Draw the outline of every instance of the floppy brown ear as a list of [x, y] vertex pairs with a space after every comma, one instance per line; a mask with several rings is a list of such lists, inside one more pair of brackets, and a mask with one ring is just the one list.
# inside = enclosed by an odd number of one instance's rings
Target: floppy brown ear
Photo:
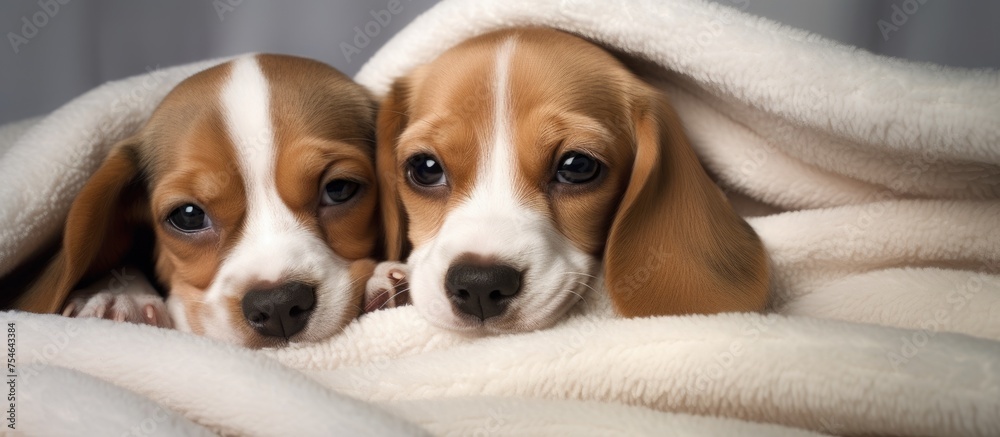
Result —
[[378, 177], [380, 200], [380, 210], [386, 259], [395, 261], [404, 260], [410, 250], [407, 234], [407, 219], [398, 194], [397, 179], [396, 147], [400, 135], [408, 123], [408, 89], [403, 79], [396, 81], [380, 107], [376, 125], [377, 133], [376, 170]]
[[40, 275], [14, 303], [14, 309], [42, 313], [52, 313], [60, 310], [67, 296], [81, 281], [95, 274], [105, 274], [117, 266], [132, 245], [134, 224], [146, 219], [148, 204], [139, 176], [137, 140], [131, 139], [117, 144], [95, 174], [90, 178], [72, 204], [64, 230], [61, 248]]
[[628, 186], [612, 223], [605, 251], [606, 286], [617, 313], [625, 317], [762, 310], [766, 303], [769, 285], [769, 265], [762, 243], [751, 227], [733, 211], [723, 194], [706, 173], [688, 142], [679, 119], [660, 92], [648, 89], [648, 99], [635, 113], [636, 156]]

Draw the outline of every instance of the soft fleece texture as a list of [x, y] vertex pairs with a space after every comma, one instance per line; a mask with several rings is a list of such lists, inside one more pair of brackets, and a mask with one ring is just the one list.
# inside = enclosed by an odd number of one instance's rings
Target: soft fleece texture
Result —
[[[77, 422], [102, 433], [121, 433], [145, 424], [165, 433], [202, 429], [230, 434], [313, 434], [336, 429], [376, 434], [418, 432], [415, 425], [435, 434], [609, 434], [807, 435], [802, 429], [831, 434], [1000, 435], [1000, 73], [954, 69], [878, 57], [724, 7], [699, 1], [446, 0], [424, 14], [382, 48], [356, 78], [381, 95], [394, 79], [468, 37], [512, 25], [540, 25], [566, 29], [647, 61], [633, 65], [670, 95], [703, 162], [759, 232], [774, 262], [775, 315], [738, 314], [622, 320], [609, 317], [608, 302], [594, 292], [558, 326], [541, 332], [490, 338], [470, 338], [430, 327], [409, 307], [367, 314], [329, 342], [255, 353], [173, 331], [94, 320], [2, 313], [0, 320], [17, 324], [20, 370], [19, 428], [33, 434], [68, 433]], [[179, 80], [219, 60], [172, 68], [102, 86], [43, 118], [0, 129], [0, 192], [0, 274], [6, 272], [55, 235], [72, 199], [113, 142], [135, 131], [163, 95]], [[85, 410], [68, 408], [73, 399], [92, 399]]]

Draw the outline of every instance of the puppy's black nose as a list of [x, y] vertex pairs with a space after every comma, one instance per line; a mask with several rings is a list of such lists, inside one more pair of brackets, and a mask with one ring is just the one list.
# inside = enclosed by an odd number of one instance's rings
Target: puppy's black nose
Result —
[[243, 297], [241, 306], [244, 315], [251, 327], [264, 336], [288, 338], [302, 330], [305, 326], [314, 307], [316, 298], [314, 287], [300, 282], [287, 282], [273, 288], [252, 290]]
[[446, 273], [445, 284], [449, 299], [463, 312], [477, 317], [482, 320], [499, 315], [504, 311], [509, 301], [520, 291], [521, 273], [512, 267], [497, 264], [483, 265], [461, 263], [452, 265]]

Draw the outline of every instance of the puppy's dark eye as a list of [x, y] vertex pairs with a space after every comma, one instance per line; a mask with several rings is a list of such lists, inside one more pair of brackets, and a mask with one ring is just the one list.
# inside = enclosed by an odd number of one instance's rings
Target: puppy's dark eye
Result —
[[173, 227], [182, 232], [189, 233], [197, 232], [211, 227], [211, 222], [203, 210], [197, 206], [190, 204], [186, 204], [175, 209], [168, 215], [167, 220]]
[[568, 152], [562, 156], [559, 160], [555, 178], [559, 183], [574, 184], [583, 184], [594, 180], [600, 175], [601, 169], [601, 163], [595, 159], [587, 155], [576, 152]]
[[325, 184], [322, 195], [322, 204], [327, 206], [341, 204], [353, 198], [359, 189], [359, 184], [353, 181], [344, 179], [335, 179]]
[[443, 167], [436, 157], [426, 154], [419, 154], [409, 159], [407, 165], [407, 174], [409, 179], [414, 183], [421, 186], [428, 187], [446, 185], [447, 179]]

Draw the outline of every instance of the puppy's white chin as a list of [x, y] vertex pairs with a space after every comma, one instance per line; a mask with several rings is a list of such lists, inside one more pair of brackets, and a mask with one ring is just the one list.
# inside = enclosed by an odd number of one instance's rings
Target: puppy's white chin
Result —
[[418, 312], [430, 323], [436, 327], [447, 330], [473, 335], [495, 335], [524, 333], [548, 328], [562, 321], [572, 309], [576, 308], [581, 301], [581, 295], [567, 294], [549, 311], [543, 312], [507, 312], [502, 315], [482, 320], [475, 316], [463, 313], [452, 305], [447, 306], [447, 314], [437, 312], [430, 314], [424, 313], [422, 307], [418, 306]]

